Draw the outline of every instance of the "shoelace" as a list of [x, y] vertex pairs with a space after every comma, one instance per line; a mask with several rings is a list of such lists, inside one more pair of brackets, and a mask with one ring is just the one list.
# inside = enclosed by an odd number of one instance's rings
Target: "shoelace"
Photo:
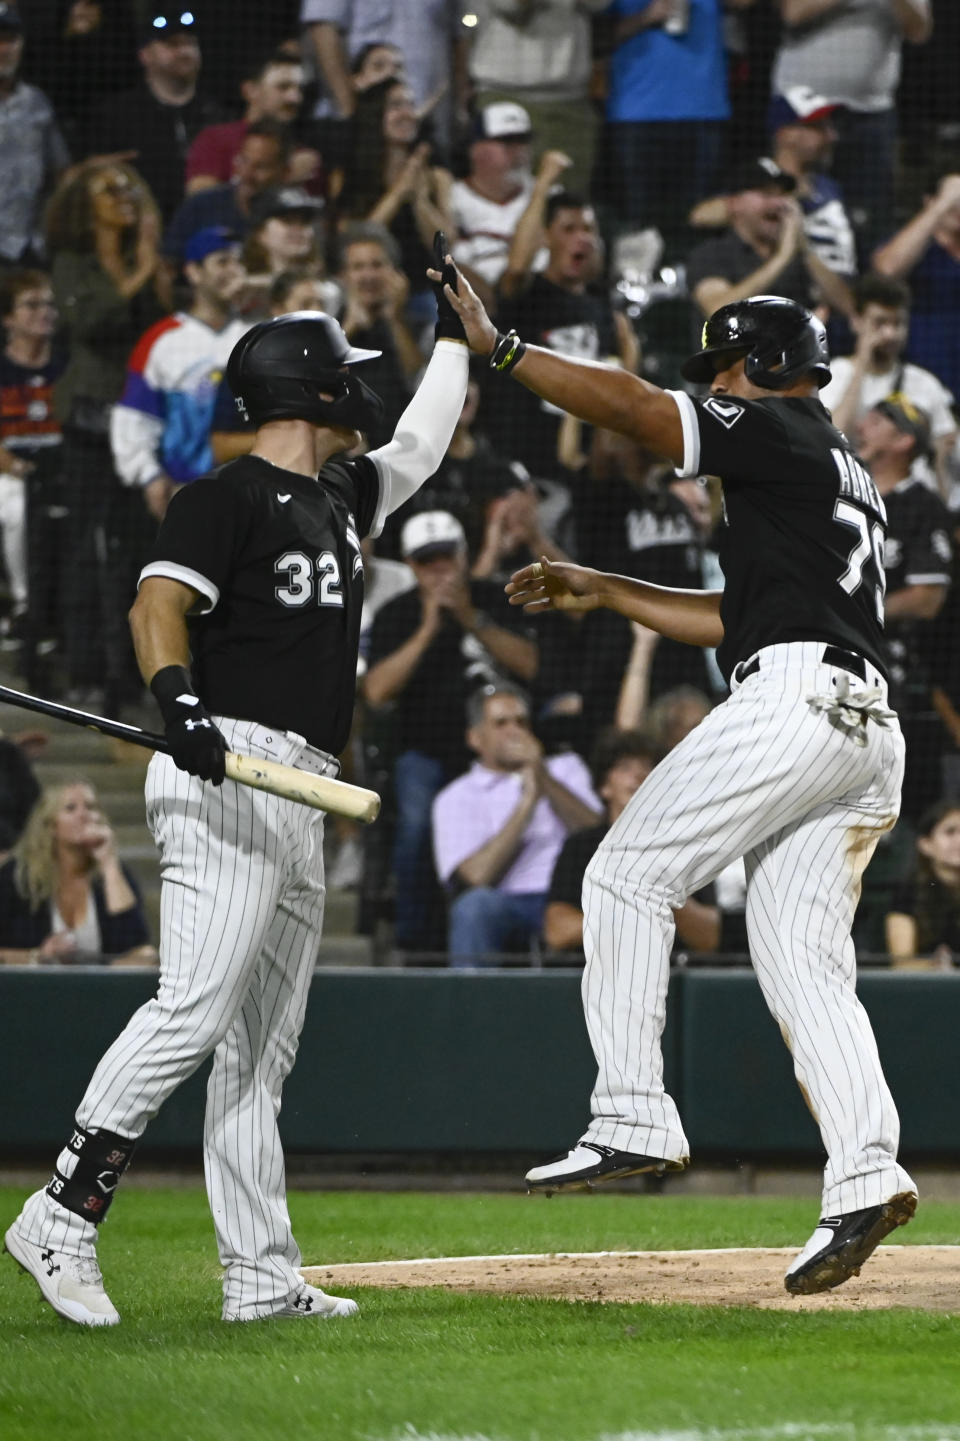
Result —
[[824, 713], [831, 722], [850, 734], [859, 746], [866, 746], [866, 721], [871, 720], [886, 729], [897, 714], [885, 705], [882, 692], [879, 687], [871, 687], [851, 692], [849, 675], [841, 671], [834, 691], [825, 695], [808, 695], [806, 699], [813, 709]]

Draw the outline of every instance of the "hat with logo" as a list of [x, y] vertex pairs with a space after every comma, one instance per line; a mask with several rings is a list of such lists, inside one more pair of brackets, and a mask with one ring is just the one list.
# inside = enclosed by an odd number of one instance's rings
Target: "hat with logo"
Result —
[[300, 187], [292, 186], [281, 186], [267, 189], [254, 196], [250, 203], [249, 213], [251, 222], [254, 227], [273, 217], [299, 215], [311, 220], [324, 208], [323, 201]]
[[23, 28], [22, 19], [17, 5], [9, 2], [9, 0], [0, 0], [0, 32], [10, 32], [21, 33]]
[[792, 193], [796, 188], [796, 180], [781, 168], [771, 157], [765, 156], [743, 161], [733, 169], [722, 193], [733, 195], [752, 190], [778, 190], [782, 193]]
[[931, 431], [929, 419], [925, 411], [916, 405], [901, 391], [891, 393], [873, 407], [875, 411], [883, 415], [893, 423], [901, 432], [912, 436], [916, 442], [915, 455], [921, 455], [929, 453], [931, 446]]
[[768, 110], [768, 128], [771, 133], [784, 126], [793, 125], [815, 125], [822, 124], [844, 106], [840, 102], [830, 100], [806, 86], [789, 87], [781, 94], [776, 94], [771, 97]]
[[530, 139], [532, 134], [531, 118], [527, 110], [517, 103], [508, 101], [496, 101], [488, 104], [480, 109], [474, 117], [471, 137], [476, 140], [526, 141]]
[[197, 19], [195, 13], [185, 5], [181, 6], [175, 4], [167, 6], [153, 6], [148, 8], [140, 27], [141, 43], [147, 44], [153, 41], [168, 39], [177, 34], [197, 34]]
[[185, 261], [199, 263], [212, 253], [229, 249], [238, 244], [238, 235], [224, 226], [211, 226], [202, 228], [191, 235], [186, 242], [183, 249], [183, 257]]
[[412, 516], [402, 528], [400, 543], [401, 553], [404, 559], [425, 560], [435, 555], [452, 552], [465, 546], [466, 540], [464, 529], [456, 517], [445, 511], [428, 511]]

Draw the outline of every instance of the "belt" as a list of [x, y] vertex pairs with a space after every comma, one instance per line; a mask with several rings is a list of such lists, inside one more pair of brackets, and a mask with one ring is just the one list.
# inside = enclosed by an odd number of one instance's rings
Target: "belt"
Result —
[[[822, 663], [843, 669], [856, 676], [862, 681], [866, 682], [866, 663], [863, 657], [833, 645], [825, 645], [821, 659]], [[760, 657], [758, 653], [745, 662], [739, 662], [734, 668], [734, 674], [739, 684], [761, 669]]]

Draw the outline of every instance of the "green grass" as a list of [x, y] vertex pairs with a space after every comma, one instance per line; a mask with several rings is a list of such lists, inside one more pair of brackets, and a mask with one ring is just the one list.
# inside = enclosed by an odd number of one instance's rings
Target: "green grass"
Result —
[[[673, 1306], [601, 1305], [351, 1288], [363, 1307], [356, 1322], [225, 1325], [219, 1322], [220, 1285], [211, 1226], [201, 1191], [128, 1191], [116, 1207], [98, 1248], [109, 1289], [124, 1318], [121, 1327], [91, 1332], [59, 1321], [6, 1257], [0, 1267], [0, 1436], [5, 1441], [175, 1441], [252, 1441], [258, 1438], [412, 1441], [416, 1438], [490, 1438], [494, 1441], [595, 1441], [612, 1437], [757, 1438], [769, 1441], [956, 1441], [960, 1436], [960, 1319], [909, 1311], [820, 1314]], [[787, 1199], [595, 1196], [542, 1200], [521, 1195], [293, 1193], [290, 1209], [308, 1263], [427, 1255], [801, 1243], [816, 1219], [816, 1203]], [[960, 1207], [927, 1203], [898, 1241], [960, 1243]], [[2, 1216], [15, 1215], [23, 1193], [0, 1189]]]

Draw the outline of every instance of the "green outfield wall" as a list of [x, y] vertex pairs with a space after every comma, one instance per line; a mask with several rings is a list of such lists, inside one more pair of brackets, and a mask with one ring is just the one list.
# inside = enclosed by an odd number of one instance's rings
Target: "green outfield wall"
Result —
[[[558, 970], [465, 972], [349, 968], [316, 972], [297, 1063], [286, 1087], [280, 1125], [288, 1151], [301, 1153], [394, 1154], [533, 1152], [565, 1149], [586, 1125], [594, 1067], [580, 1008], [579, 973]], [[665, 1044], [666, 1083], [680, 1105], [692, 1149], [703, 1158], [818, 1157], [819, 1136], [793, 1080], [790, 1058], [750, 971], [696, 969], [676, 973], [672, 979]], [[62, 1140], [89, 1075], [103, 1050], [157, 985], [154, 972], [8, 967], [0, 972], [0, 1155], [48, 1152]], [[960, 1160], [960, 974], [873, 973], [862, 976], [858, 992], [873, 1021], [884, 1066], [900, 1111], [904, 1155]], [[206, 1065], [168, 1100], [146, 1135], [143, 1152], [196, 1150], [201, 1138]]]

